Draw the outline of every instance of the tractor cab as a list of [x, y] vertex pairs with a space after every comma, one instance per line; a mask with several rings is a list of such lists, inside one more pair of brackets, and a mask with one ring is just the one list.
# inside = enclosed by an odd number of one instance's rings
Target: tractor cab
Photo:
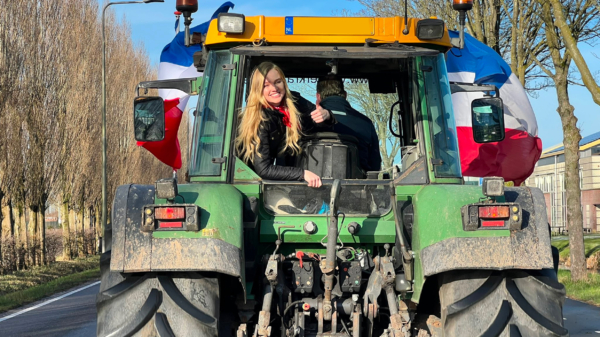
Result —
[[[218, 39], [226, 40], [237, 35], [227, 33], [209, 34], [206, 41], [209, 51], [204, 55], [206, 61], [192, 145], [189, 175], [193, 181], [201, 176], [212, 176], [228, 172], [228, 180], [234, 183], [262, 182], [264, 208], [273, 215], [301, 214], [326, 214], [330, 188], [334, 179], [341, 179], [346, 191], [339, 200], [341, 213], [383, 216], [391, 210], [389, 184], [410, 185], [442, 182], [458, 184], [462, 182], [454, 118], [443, 50], [449, 47], [447, 33], [435, 42], [442, 45], [400, 45], [394, 37], [367, 38], [376, 26], [394, 24], [387, 19], [369, 19], [371, 25], [362, 36], [350, 36], [353, 40], [343, 43], [343, 37], [332, 43], [332, 37], [298, 35], [268, 36], [258, 42], [247, 36], [248, 43], [239, 42], [233, 47]], [[381, 162], [377, 171], [369, 171], [360, 166], [359, 149], [363, 144], [350, 132], [321, 132], [303, 135], [301, 140], [302, 152], [292, 162], [295, 166], [315, 172], [322, 178], [324, 187], [316, 190], [299, 181], [271, 181], [260, 179], [247, 164], [237, 157], [232, 147], [226, 155], [223, 144], [230, 143], [237, 133], [237, 114], [244, 109], [249, 90], [250, 77], [254, 68], [265, 61], [273, 62], [283, 70], [290, 90], [312, 102], [316, 102], [316, 88], [319, 78], [333, 73], [343, 80], [348, 103], [370, 120], [377, 134]], [[284, 21], [302, 27], [303, 21], [314, 20], [314, 25], [329, 18], [265, 18], [267, 28], [270, 21]], [[365, 20], [358, 18], [348, 18], [344, 23], [348, 28]], [[370, 128], [369, 123], [360, 121], [344, 128]], [[234, 158], [228, 161], [229, 168], [213, 158]], [[235, 95], [224, 90], [228, 83], [235, 87]], [[256, 18], [246, 18], [246, 22], [254, 22]], [[393, 41], [389, 43], [376, 43], [372, 41]], [[359, 31], [355, 30], [348, 33], [358, 35]], [[297, 43], [301, 40], [314, 43]]]

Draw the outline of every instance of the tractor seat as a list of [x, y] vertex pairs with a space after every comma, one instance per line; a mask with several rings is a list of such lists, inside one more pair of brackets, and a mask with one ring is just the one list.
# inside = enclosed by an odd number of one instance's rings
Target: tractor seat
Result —
[[358, 153], [358, 147], [359, 141], [356, 137], [332, 132], [321, 132], [305, 136], [301, 139], [300, 144], [302, 152], [298, 157], [296, 166], [312, 172], [318, 175], [323, 179], [361, 179], [365, 178], [365, 174], [361, 168]]

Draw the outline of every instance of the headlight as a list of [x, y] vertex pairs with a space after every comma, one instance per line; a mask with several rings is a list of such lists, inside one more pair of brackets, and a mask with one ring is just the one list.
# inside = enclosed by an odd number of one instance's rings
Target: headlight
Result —
[[444, 34], [445, 26], [443, 20], [435, 19], [424, 19], [417, 22], [417, 26], [416, 33], [417, 37], [421, 40], [430, 40], [441, 39]]
[[243, 14], [225, 13], [220, 13], [218, 16], [218, 31], [222, 32], [234, 34], [240, 34], [244, 33], [245, 25], [245, 17]]

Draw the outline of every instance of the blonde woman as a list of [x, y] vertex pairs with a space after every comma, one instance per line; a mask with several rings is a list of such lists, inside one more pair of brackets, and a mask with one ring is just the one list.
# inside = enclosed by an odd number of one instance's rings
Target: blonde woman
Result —
[[296, 93], [290, 92], [283, 72], [276, 64], [269, 62], [264, 62], [255, 68], [252, 74], [249, 94], [246, 107], [241, 114], [237, 137], [235, 142], [239, 157], [252, 167], [261, 178], [271, 180], [306, 180], [309, 186], [317, 188], [321, 186], [321, 178], [313, 172], [298, 167], [274, 165], [275, 158], [281, 155], [294, 156], [300, 152], [299, 142], [301, 135], [313, 132], [330, 129], [334, 122], [331, 112], [309, 102]]

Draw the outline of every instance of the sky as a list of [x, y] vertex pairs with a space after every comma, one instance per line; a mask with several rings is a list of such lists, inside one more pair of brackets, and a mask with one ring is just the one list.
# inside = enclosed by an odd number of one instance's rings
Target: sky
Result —
[[[145, 48], [153, 64], [158, 66], [161, 50], [174, 38], [175, 8], [175, 0], [165, 0], [165, 3], [155, 3], [111, 6], [118, 18], [126, 20], [130, 25], [134, 42], [142, 44]], [[292, 0], [284, 1], [248, 0], [234, 0], [235, 8], [229, 11], [243, 14], [247, 16], [261, 15], [270, 16], [331, 16], [344, 9], [355, 13], [363, 8], [356, 0]], [[560, 118], [556, 111], [558, 104], [554, 87], [546, 90], [537, 92], [537, 97], [529, 97], [536, 116], [539, 130], [538, 137], [542, 138], [543, 148], [545, 149], [562, 142], [562, 130]], [[593, 102], [591, 95], [585, 87], [571, 86], [569, 90], [571, 103], [575, 108], [575, 113], [583, 137], [596, 132], [600, 131], [600, 107]], [[221, 0], [199, 0], [199, 11], [193, 15], [192, 27], [208, 20], [214, 11], [225, 1]], [[594, 54], [594, 49], [599, 50], [598, 46], [594, 47], [583, 45], [581, 49], [590, 69], [594, 72], [600, 73], [600, 53]]]

